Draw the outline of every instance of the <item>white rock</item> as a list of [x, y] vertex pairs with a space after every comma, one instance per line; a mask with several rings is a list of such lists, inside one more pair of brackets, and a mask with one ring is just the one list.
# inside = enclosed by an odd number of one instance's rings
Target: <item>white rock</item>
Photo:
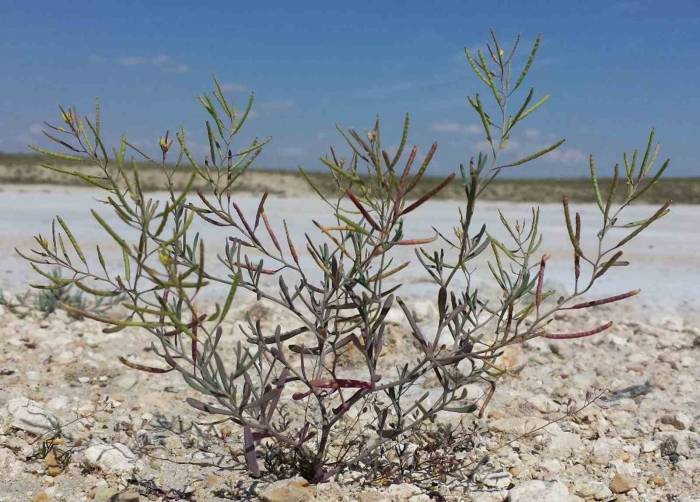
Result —
[[570, 502], [571, 498], [567, 486], [558, 481], [552, 481], [548, 482], [537, 480], [532, 480], [521, 484], [509, 490], [507, 500], [511, 502]]
[[659, 446], [658, 442], [651, 440], [647, 440], [642, 443], [640, 451], [642, 453], [651, 453], [655, 451], [659, 448]]
[[476, 474], [474, 479], [478, 482], [486, 486], [493, 488], [506, 488], [510, 486], [512, 479], [512, 477], [510, 473], [506, 471], [498, 471], [496, 472], [481, 472]]
[[405, 502], [430, 502], [431, 498], [423, 493], [421, 489], [413, 485], [406, 483], [402, 483], [400, 484], [392, 485], [386, 489], [387, 500]]
[[596, 500], [608, 500], [612, 498], [613, 494], [609, 487], [602, 483], [591, 479], [578, 479], [574, 484], [574, 493], [579, 496], [589, 499], [592, 498]]
[[61, 410], [65, 408], [69, 405], [70, 401], [66, 396], [57, 396], [49, 400], [47, 404], [51, 409], [56, 410]]
[[620, 441], [618, 440], [606, 438], [600, 438], [593, 443], [593, 447], [591, 451], [591, 462], [602, 465], [606, 465], [613, 460], [613, 451], [620, 449]]
[[676, 464], [676, 468], [680, 471], [692, 477], [700, 473], [700, 459], [686, 459], [680, 461]]
[[523, 417], [519, 418], [509, 417], [510, 418], [505, 418], [494, 420], [489, 424], [490, 428], [500, 432], [518, 434], [524, 434], [543, 426], [548, 422], [540, 417]]
[[127, 372], [117, 377], [113, 380], [113, 384], [123, 389], [130, 390], [139, 383], [139, 377], [133, 372]]
[[304, 502], [312, 499], [315, 495], [314, 490], [305, 479], [298, 477], [273, 482], [260, 493], [260, 499], [267, 502]]
[[559, 405], [547, 396], [540, 393], [528, 399], [528, 401], [534, 408], [543, 413], [550, 413], [559, 410]]
[[2, 471], [4, 476], [9, 480], [16, 479], [16, 476], [23, 471], [24, 465], [11, 450], [4, 448], [0, 448], [0, 468]]
[[57, 354], [53, 361], [60, 364], [66, 364], [72, 362], [76, 359], [76, 355], [73, 351], [69, 350], [65, 350]]
[[554, 475], [559, 474], [562, 470], [562, 463], [558, 459], [554, 458], [543, 458], [537, 463], [537, 467], [549, 474]]
[[570, 456], [582, 447], [582, 443], [581, 439], [577, 434], [562, 431], [552, 434], [550, 443], [548, 447], [548, 450], [551, 454], [565, 456]]
[[98, 468], [104, 472], [118, 475], [130, 473], [140, 468], [140, 463], [134, 453], [125, 445], [121, 443], [115, 443], [110, 445], [106, 444], [95, 445], [91, 446], [84, 451], [84, 455], [87, 465]]
[[437, 311], [436, 307], [434, 303], [428, 300], [424, 300], [420, 301], [416, 301], [412, 307], [412, 312], [417, 323], [429, 321], [437, 317]]
[[627, 339], [619, 336], [613, 335], [609, 335], [607, 338], [608, 343], [614, 345], [618, 347], [621, 347], [627, 345], [628, 341]]
[[[356, 500], [360, 502], [430, 502], [431, 498], [422, 492], [417, 486], [405, 483], [390, 486], [380, 491], [375, 489], [371, 489], [365, 490], [359, 493]], [[319, 498], [313, 500], [323, 500]], [[284, 499], [287, 500], [294, 500], [292, 499]]]
[[633, 461], [629, 460], [625, 461], [624, 459], [617, 459], [610, 463], [611, 469], [618, 473], [622, 474], [631, 478], [636, 478], [640, 477], [641, 472], [639, 468]]
[[78, 380], [81, 383], [85, 384], [90, 382], [90, 378], [88, 377], [82, 376], [84, 377], [79, 377]]
[[684, 356], [680, 358], [679, 365], [684, 368], [694, 367], [696, 363], [696, 359], [694, 357], [690, 356]]
[[51, 430], [58, 428], [60, 424], [58, 420], [54, 415], [43, 409], [36, 402], [24, 397], [20, 397], [8, 401], [6, 407], [6, 414], [10, 420], [10, 426], [37, 435], [41, 435]]

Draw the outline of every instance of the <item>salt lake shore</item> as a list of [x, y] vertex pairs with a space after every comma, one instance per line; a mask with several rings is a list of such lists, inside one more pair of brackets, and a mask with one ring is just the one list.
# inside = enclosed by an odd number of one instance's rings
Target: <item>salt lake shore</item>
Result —
[[[65, 217], [79, 239], [100, 243], [87, 209], [98, 206], [93, 193], [75, 190], [5, 189], [0, 207], [0, 281], [6, 303], [0, 309], [0, 501], [57, 501], [220, 500], [410, 502], [437, 500], [460, 501], [695, 501], [700, 499], [700, 316], [697, 297], [700, 292], [700, 236], [695, 228], [700, 206], [680, 206], [639, 240], [629, 254], [633, 266], [600, 284], [599, 295], [614, 294], [640, 286], [644, 293], [625, 302], [556, 318], [560, 331], [575, 331], [611, 320], [615, 326], [596, 337], [564, 341], [534, 339], [503, 354], [501, 364], [507, 369], [483, 418], [471, 416], [465, 419], [475, 431], [472, 445], [459, 454], [471, 476], [449, 475], [429, 486], [408, 482], [390, 485], [362, 482], [362, 472], [345, 472], [325, 484], [312, 486], [301, 479], [251, 479], [230, 454], [241, 450], [241, 430], [235, 426], [193, 409], [184, 402], [187, 397], [200, 397], [174, 373], [148, 374], [125, 367], [118, 357], [158, 366], [146, 334], [131, 330], [105, 334], [95, 321], [72, 319], [62, 310], [49, 315], [12, 303], [36, 278], [12, 248], [30, 249], [32, 233], [46, 232], [55, 213]], [[546, 253], [551, 254], [549, 286], [566, 290], [572, 265], [558, 205], [542, 206]], [[407, 273], [407, 302], [426, 327], [437, 319], [432, 293], [418, 270]], [[233, 337], [248, 313], [270, 327], [287, 318], [276, 307], [244, 298], [233, 307], [227, 326]], [[457, 212], [455, 201], [430, 204], [415, 213], [416, 234], [432, 226], [449, 227]], [[409, 325], [398, 315], [392, 317], [391, 341], [398, 361], [411, 355]], [[307, 215], [320, 213], [322, 206], [310, 199], [291, 200], [295, 211], [292, 232], [301, 234], [309, 228]], [[496, 206], [513, 215], [527, 216], [528, 204], [487, 203], [481, 218], [496, 231]], [[290, 199], [268, 205], [270, 220], [277, 221], [288, 210]], [[43, 441], [59, 427], [62, 438], [52, 449]], [[239, 200], [244, 210], [255, 211], [256, 198], [247, 196]], [[592, 221], [593, 207], [581, 206], [584, 222]], [[203, 235], [210, 243], [222, 242], [215, 232]], [[598, 394], [599, 398], [576, 413], [570, 413]], [[457, 421], [461, 416], [447, 413], [440, 420]], [[642, 206], [634, 210], [644, 216], [653, 206]], [[106, 248], [106, 257], [116, 257], [116, 251]]]

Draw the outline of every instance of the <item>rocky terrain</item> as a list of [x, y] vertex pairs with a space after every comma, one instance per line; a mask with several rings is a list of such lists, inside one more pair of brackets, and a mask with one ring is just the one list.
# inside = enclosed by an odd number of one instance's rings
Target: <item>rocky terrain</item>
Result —
[[[700, 497], [700, 371], [697, 363], [700, 341], [697, 318], [659, 317], [655, 323], [635, 322], [629, 307], [609, 308], [595, 315], [618, 320], [613, 330], [592, 339], [557, 342], [538, 339], [505, 354], [503, 363], [508, 369], [483, 420], [473, 418], [475, 448], [462, 454], [466, 466], [481, 462], [470, 479], [448, 476], [429, 488], [406, 483], [387, 486], [359, 483], [360, 473], [345, 473], [325, 485], [310, 486], [301, 479], [253, 480], [233, 458], [241, 448], [240, 431], [192, 409], [183, 401], [194, 394], [175, 374], [151, 375], [124, 367], [116, 358], [131, 355], [149, 361], [148, 340], [137, 332], [101, 333], [101, 327], [92, 321], [70, 319], [63, 310], [47, 316], [21, 308], [0, 308], [0, 466], [4, 478], [1, 501], [253, 500], [404, 501], [439, 500], [517, 501], [634, 500], [692, 501]], [[429, 303], [413, 302], [427, 323], [434, 314]], [[274, 309], [262, 308], [261, 316], [278, 316]], [[599, 398], [578, 412], [572, 413], [598, 394]], [[246, 305], [237, 310], [238, 319], [252, 306]], [[406, 328], [397, 323], [397, 337]], [[572, 320], [563, 317], [560, 322], [568, 326]]]
[[[482, 419], [469, 415], [461, 425], [474, 433], [463, 449], [445, 443], [445, 448], [458, 463], [431, 480], [405, 479], [403, 483], [388, 484], [386, 478], [367, 482], [361, 472], [347, 472], [320, 486], [310, 486], [301, 479], [250, 478], [241, 464], [241, 430], [186, 405], [185, 398], [198, 396], [175, 374], [147, 374], [123, 366], [119, 356], [158, 366], [145, 335], [134, 331], [103, 333], [95, 321], [72, 319], [62, 310], [46, 316], [31, 300], [24, 305], [16, 298], [37, 278], [13, 248], [30, 249], [32, 234], [46, 231], [54, 214], [63, 215], [87, 250], [100, 243], [108, 261], [119, 258], [118, 250], [105, 243], [87, 209], [101, 206], [91, 191], [28, 187], [21, 190], [7, 189], [0, 201], [0, 287], [4, 292], [0, 315], [0, 501], [266, 500], [271, 501], [513, 501], [700, 501], [700, 307], [700, 263], [697, 206], [675, 206], [672, 214], [638, 238], [627, 255], [634, 265], [601, 282], [595, 292], [602, 297], [641, 287], [644, 294], [627, 301], [555, 320], [563, 332], [614, 320], [613, 328], [592, 338], [564, 341], [533, 340], [504, 354], [500, 364], [508, 369]], [[550, 260], [547, 269], [548, 287], [565, 288], [571, 274], [571, 256], [558, 205], [543, 205], [541, 226]], [[289, 224], [292, 235], [303, 235], [324, 207], [311, 199], [269, 201], [270, 218], [274, 226], [294, 208]], [[422, 236], [434, 226], [443, 231], [453, 224], [457, 204], [438, 201], [415, 212], [413, 232]], [[429, 325], [437, 316], [421, 275], [410, 268], [405, 273], [405, 295], [420, 321]], [[226, 332], [238, 333], [236, 324], [252, 311], [265, 323], [284, 323], [284, 314], [268, 306], [245, 302], [236, 305]], [[408, 327], [401, 315], [391, 316], [392, 365], [410, 353]], [[484, 203], [480, 216], [493, 232], [498, 232], [497, 207], [513, 218], [528, 215], [528, 205]], [[205, 226], [201, 231], [214, 253], [222, 235]], [[244, 211], [256, 211], [257, 198], [243, 195], [238, 199]], [[594, 222], [595, 208], [580, 205], [583, 222]], [[640, 204], [628, 217], [642, 218], [655, 208]], [[454, 424], [461, 417], [447, 413], [439, 420]]]

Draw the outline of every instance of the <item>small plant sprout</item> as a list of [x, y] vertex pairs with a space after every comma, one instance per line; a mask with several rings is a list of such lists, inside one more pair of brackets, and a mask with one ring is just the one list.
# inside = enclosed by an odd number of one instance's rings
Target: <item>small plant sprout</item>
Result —
[[[613, 325], [588, 326], [583, 318], [579, 332], [558, 332], [549, 326], [556, 313], [567, 310], [574, 312], [631, 298], [637, 290], [591, 301], [586, 298], [599, 278], [626, 264], [623, 251], [638, 234], [669, 212], [670, 201], [643, 221], [625, 221], [625, 209], [659, 180], [669, 161], [653, 172], [658, 151], [652, 131], [644, 151], [623, 156], [623, 169], [615, 166], [609, 191], [600, 191], [595, 161], [590, 158], [590, 175], [600, 215], [594, 243], [581, 238], [588, 223], [563, 200], [563, 223], [572, 245], [573, 291], [557, 299], [545, 286], [547, 256], [542, 256], [538, 208], [523, 220], [511, 221], [500, 214], [507, 240], [498, 240], [486, 226], [475, 225], [479, 197], [502, 171], [519, 169], [562, 146], [563, 139], [513, 159], [508, 143], [523, 123], [549, 100], [524, 86], [541, 43], [538, 36], [520, 68], [515, 65], [518, 41], [505, 48], [493, 33], [486, 51], [466, 52], [466, 60], [485, 90], [467, 98], [481, 126], [487, 146], [453, 174], [426, 184], [429, 167], [437, 151], [436, 142], [424, 150], [408, 144], [410, 120], [406, 115], [396, 149], [386, 149], [379, 118], [367, 133], [339, 128], [348, 154], [331, 149], [320, 161], [334, 178], [335, 195], [318, 189], [310, 172], [301, 171], [327, 208], [326, 218], [312, 221], [314, 232], [295, 236], [287, 221], [273, 221], [266, 209], [268, 194], [262, 194], [256, 211], [245, 211], [232, 190], [266, 145], [266, 139], [239, 145], [238, 138], [253, 106], [252, 96], [241, 111], [229, 102], [216, 79], [212, 94], [199, 97], [206, 114], [207, 153], [202, 162], [191, 152], [184, 129], [156, 141], [162, 154], [156, 160], [123, 138], [112, 151], [104, 144], [99, 105], [92, 119], [61, 107], [62, 125], [47, 125], [45, 135], [62, 148], [59, 152], [35, 147], [50, 160], [46, 167], [78, 178], [101, 192], [105, 206], [130, 232], [119, 231], [99, 211], [91, 211], [96, 223], [122, 254], [120, 263], [108, 263], [100, 245], [90, 257], [66, 223], [58, 217], [48, 238], [37, 236], [35, 250], [23, 255], [54, 291], [70, 286], [90, 298], [119, 298], [120, 309], [95, 314], [67, 301], [63, 308], [105, 324], [108, 332], [132, 328], [148, 331], [162, 364], [154, 368], [122, 357], [126, 366], [151, 373], [177, 372], [202, 397], [186, 399], [195, 409], [223, 417], [240, 427], [242, 457], [251, 475], [293, 473], [319, 484], [348, 469], [362, 470], [375, 477], [410, 471], [401, 453], [407, 443], [451, 438], [452, 431], [434, 428], [443, 414], [483, 415], [502, 371], [498, 359], [505, 347], [539, 337], [561, 340], [597, 335]], [[422, 235], [411, 232], [414, 213], [446, 187], [459, 183], [464, 197], [452, 231]], [[401, 277], [418, 266], [425, 271], [438, 316], [431, 325], [416, 318], [402, 288]], [[234, 330], [227, 320], [241, 293], [247, 293], [283, 312], [285, 321], [271, 327], [252, 316]], [[143, 191], [132, 155], [161, 168], [168, 182], [165, 197], [150, 197]], [[208, 224], [220, 229], [224, 243], [215, 264], [207, 262], [205, 243], [197, 229]], [[397, 334], [387, 315], [398, 310], [405, 317], [406, 335]], [[398, 335], [408, 348], [407, 356], [398, 363], [390, 353]], [[191, 174], [186, 188], [177, 191], [169, 180], [184, 169]], [[99, 175], [61, 166], [64, 160], [99, 167]], [[476, 288], [476, 278], [491, 280], [499, 294], [489, 295]], [[226, 289], [215, 306], [201, 294], [216, 287]], [[400, 261], [404, 249], [412, 249], [414, 258]], [[46, 271], [48, 267], [61, 269], [62, 277]], [[475, 383], [485, 390], [472, 395]]]

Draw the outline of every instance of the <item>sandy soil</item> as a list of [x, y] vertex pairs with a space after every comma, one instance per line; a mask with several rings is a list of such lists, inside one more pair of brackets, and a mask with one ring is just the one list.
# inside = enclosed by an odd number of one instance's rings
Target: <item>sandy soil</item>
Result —
[[[601, 283], [597, 291], [601, 296], [641, 287], [644, 293], [625, 304], [600, 309], [584, 317], [563, 316], [556, 321], [564, 330], [614, 319], [614, 329], [593, 339], [557, 342], [534, 340], [508, 355], [509, 374], [502, 379], [486, 418], [476, 421], [475, 449], [466, 455], [466, 461], [491, 455], [468, 483], [450, 475], [429, 490], [408, 484], [379, 488], [359, 485], [353, 472], [317, 488], [294, 481], [283, 481], [281, 486], [254, 482], [230, 462], [227, 448], [240, 448], [240, 431], [225, 424], [214, 426], [196, 425], [212, 421], [183, 403], [186, 397], [196, 395], [175, 375], [148, 375], [124, 368], [116, 358], [129, 354], [149, 362], [148, 340], [138, 332], [103, 334], [93, 321], [75, 321], [61, 312], [48, 316], [0, 307], [0, 467], [3, 476], [0, 501], [43, 500], [234, 500], [263, 498], [267, 500], [414, 501], [435, 499], [496, 501], [641, 500], [691, 501], [700, 499], [700, 367], [697, 363], [700, 347], [700, 256], [699, 207], [681, 206], [639, 239], [627, 256], [633, 265]], [[0, 199], [0, 285], [6, 292], [22, 292], [34, 277], [12, 248], [29, 249], [33, 232], [46, 233], [53, 215], [62, 214], [87, 249], [103, 243], [86, 209], [99, 206], [90, 190], [29, 188], [6, 190]], [[542, 230], [547, 239], [543, 251], [553, 255], [547, 270], [552, 285], [565, 291], [570, 283], [571, 259], [558, 205], [542, 205]], [[277, 226], [281, 217], [289, 219], [294, 236], [310, 229], [308, 217], [322, 214], [319, 203], [308, 198], [269, 200], [268, 213]], [[429, 234], [431, 225], [446, 230], [458, 211], [455, 202], [436, 202], [417, 211], [413, 220], [415, 236]], [[423, 309], [426, 326], [436, 319], [427, 302], [434, 295], [416, 270], [404, 275], [412, 306]], [[42, 458], [40, 435], [60, 423], [67, 442], [56, 451], [69, 450], [73, 453], [67, 467], [49, 456]], [[497, 235], [497, 206], [510, 216], [527, 216], [529, 205], [484, 203], [480, 216]], [[522, 438], [518, 435], [561, 417], [595, 391], [606, 390], [603, 398], [581, 411]], [[223, 237], [203, 228], [211, 253]], [[257, 202], [252, 196], [239, 198], [245, 212], [254, 212]], [[250, 304], [237, 305], [230, 324], [242, 319]], [[628, 217], [635, 220], [651, 212], [653, 206], [640, 206]], [[593, 220], [593, 208], [584, 204], [581, 208], [584, 225]], [[281, 315], [270, 307], [260, 311], [272, 323]], [[408, 329], [404, 322], [397, 321], [396, 332]], [[500, 449], [496, 447], [513, 438], [517, 440]], [[107, 245], [108, 260], [117, 256]], [[198, 464], [222, 462], [219, 468]]]

